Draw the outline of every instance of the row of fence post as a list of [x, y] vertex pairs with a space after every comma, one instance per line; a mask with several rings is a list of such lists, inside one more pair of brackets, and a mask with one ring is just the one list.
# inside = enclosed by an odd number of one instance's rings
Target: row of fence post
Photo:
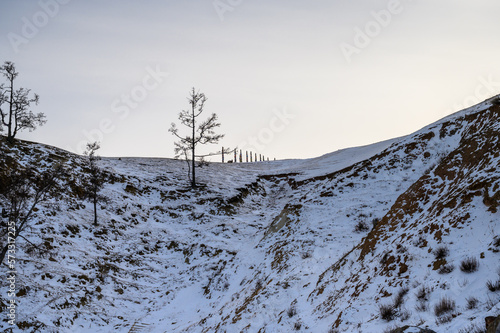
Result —
[[[238, 163], [236, 162], [242, 163], [245, 161], [246, 163], [253, 162], [257, 162], [270, 161], [269, 157], [266, 158], [264, 155], [255, 153], [253, 152], [245, 151], [245, 160], [243, 157], [243, 152], [240, 148], [238, 155], [238, 150], [235, 148], [233, 152], [234, 156], [234, 160], [230, 160], [226, 161], [229, 163], [233, 163], [231, 162]], [[224, 147], [222, 147], [222, 163], [225, 163], [225, 154]], [[274, 160], [276, 160], [275, 157]]]

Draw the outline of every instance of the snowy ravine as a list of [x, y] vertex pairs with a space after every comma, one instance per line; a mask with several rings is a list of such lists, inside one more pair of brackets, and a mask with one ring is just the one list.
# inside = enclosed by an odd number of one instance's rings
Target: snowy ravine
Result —
[[[313, 159], [234, 164], [213, 163], [197, 170], [202, 186], [194, 191], [187, 186], [185, 162], [166, 159], [130, 158], [103, 158], [100, 164], [112, 178], [102, 191], [110, 201], [99, 208], [99, 225], [94, 227], [92, 205], [78, 199], [78, 186], [69, 186], [61, 199], [46, 203], [38, 210], [28, 229], [18, 241], [17, 331], [32, 332], [387, 332], [396, 327], [417, 326], [439, 332], [471, 332], [484, 326], [484, 317], [500, 315], [500, 290], [490, 290], [487, 283], [500, 283], [500, 119], [500, 108], [494, 98], [445, 118], [410, 135], [368, 146], [342, 150]], [[83, 171], [83, 158], [53, 147], [20, 141], [12, 149], [1, 137], [0, 150], [21, 164], [35, 163], [41, 170], [57, 162], [64, 164], [76, 180]], [[450, 311], [436, 315], [435, 308], [445, 296], [456, 305]], [[475, 271], [463, 272], [460, 267], [465, 259], [475, 259], [479, 265]], [[2, 281], [1, 302], [6, 303], [7, 281]], [[2, 306], [2, 328], [9, 328]], [[381, 306], [390, 309], [389, 313], [382, 313]]]

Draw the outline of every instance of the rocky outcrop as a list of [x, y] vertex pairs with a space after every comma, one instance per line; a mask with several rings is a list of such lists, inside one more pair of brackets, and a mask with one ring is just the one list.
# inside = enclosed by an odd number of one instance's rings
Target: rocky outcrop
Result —
[[496, 317], [486, 317], [485, 319], [486, 325], [486, 329], [487, 327], [486, 333], [500, 333], [500, 315]]

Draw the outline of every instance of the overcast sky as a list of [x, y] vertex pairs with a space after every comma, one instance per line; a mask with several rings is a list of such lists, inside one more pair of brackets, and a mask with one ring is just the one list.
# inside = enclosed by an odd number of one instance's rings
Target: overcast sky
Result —
[[0, 62], [13, 61], [20, 73], [17, 85], [29, 88], [40, 95], [40, 104], [32, 110], [46, 113], [48, 123], [33, 133], [21, 133], [18, 137], [49, 144], [80, 153], [86, 142], [98, 140], [102, 143], [101, 156], [145, 156], [172, 157], [174, 139], [168, 129], [181, 110], [188, 107], [187, 96], [192, 86], [208, 96], [205, 114], [216, 112], [222, 125], [219, 131], [226, 134], [221, 144], [203, 151], [220, 150], [220, 146], [239, 147], [277, 159], [314, 157], [343, 148], [368, 144], [408, 134], [453, 112], [500, 92], [500, 2], [496, 0], [392, 0], [386, 1], [308, 0], [269, 1], [259, 0], [200, 0], [186, 1], [156, 0], [42, 0], [38, 1], [2, 0], [0, 4]]

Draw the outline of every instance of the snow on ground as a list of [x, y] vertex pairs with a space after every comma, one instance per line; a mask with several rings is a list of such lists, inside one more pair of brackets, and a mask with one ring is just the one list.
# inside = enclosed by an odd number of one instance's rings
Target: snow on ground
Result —
[[[102, 191], [110, 201], [99, 208], [99, 227], [92, 226], [92, 206], [78, 200], [70, 193], [54, 206], [44, 206], [25, 238], [47, 250], [42, 254], [31, 253], [21, 239], [20, 288], [26, 294], [19, 296], [19, 322], [41, 325], [46, 332], [288, 332], [334, 332], [333, 327], [345, 332], [381, 332], [394, 325], [427, 326], [438, 332], [457, 332], [472, 323], [480, 323], [486, 314], [499, 314], [499, 294], [485, 290], [485, 281], [496, 279], [499, 260], [493, 237], [500, 235], [497, 213], [489, 212], [479, 196], [436, 215], [438, 204], [471, 182], [491, 181], [491, 191], [498, 191], [498, 173], [494, 168], [485, 173], [485, 166], [498, 165], [498, 150], [479, 168], [465, 170], [468, 174], [459, 186], [446, 177], [438, 177], [439, 169], [460, 148], [468, 132], [483, 130], [480, 114], [490, 107], [489, 101], [442, 120], [408, 136], [367, 146], [342, 150], [313, 159], [231, 164], [212, 163], [197, 170], [197, 178], [202, 186], [194, 191], [188, 187], [186, 162], [176, 160], [145, 158], [104, 158], [100, 165], [115, 177]], [[380, 318], [379, 305], [390, 303], [402, 287], [410, 289], [404, 297], [405, 303], [393, 321], [387, 322]], [[457, 301], [451, 322], [438, 323], [432, 307], [445, 295]], [[434, 250], [443, 243], [451, 250], [445, 260], [456, 268], [450, 274], [438, 274], [434, 269]], [[480, 266], [477, 272], [469, 274], [461, 272], [458, 265], [468, 253], [478, 258]], [[36, 144], [33, 148], [44, 162], [48, 154], [68, 154]], [[81, 157], [67, 157], [66, 163], [77, 175], [81, 170]], [[415, 295], [423, 286], [429, 290], [423, 311], [416, 310], [422, 301]], [[442, 239], [424, 229], [433, 223], [443, 225]], [[447, 225], [469, 212], [468, 222], [452, 228]], [[467, 300], [477, 296], [476, 308], [467, 309]], [[425, 236], [425, 247], [418, 243], [420, 236]], [[429, 192], [423, 201], [415, 195]], [[21, 148], [10, 153], [23, 155]], [[395, 222], [405, 220], [404, 228]]]

